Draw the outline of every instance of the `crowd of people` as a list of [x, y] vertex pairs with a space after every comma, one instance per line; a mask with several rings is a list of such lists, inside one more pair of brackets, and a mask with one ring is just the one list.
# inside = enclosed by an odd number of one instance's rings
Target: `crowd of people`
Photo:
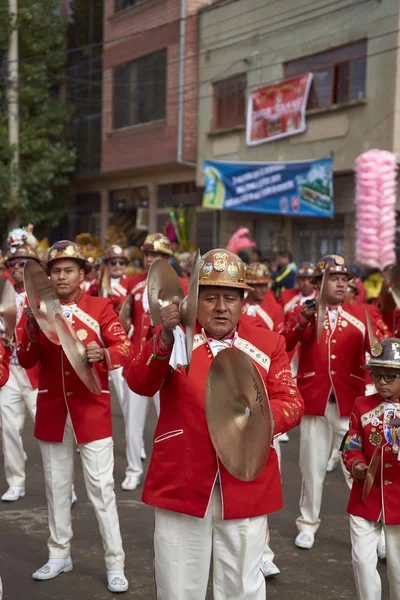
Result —
[[[301, 427], [299, 460], [302, 482], [294, 545], [307, 551], [313, 547], [319, 526], [325, 473], [339, 463], [350, 492], [349, 506], [353, 564], [358, 600], [379, 600], [381, 595], [377, 558], [387, 558], [391, 600], [400, 600], [400, 577], [395, 567], [396, 552], [400, 545], [400, 517], [395, 490], [399, 487], [400, 407], [400, 313], [394, 300], [382, 302], [378, 287], [361, 280], [361, 271], [337, 255], [325, 255], [316, 263], [295, 264], [289, 251], [280, 252], [276, 261], [266, 261], [255, 247], [237, 254], [226, 248], [213, 249], [200, 257], [197, 319], [189, 372], [175, 363], [176, 327], [184, 331], [179, 297], [159, 308], [161, 326], [153, 326], [148, 297], [148, 271], [156, 260], [168, 261], [176, 271], [184, 297], [196, 254], [179, 255], [163, 233], [148, 234], [141, 247], [141, 272], [129, 273], [131, 258], [124, 247], [112, 243], [96, 262], [77, 241], [58, 241], [41, 257], [26, 236], [11, 236], [0, 273], [14, 285], [18, 320], [12, 340], [3, 331], [0, 366], [0, 416], [7, 489], [1, 498], [4, 502], [20, 501], [29, 491], [25, 485], [25, 458], [22, 438], [26, 408], [34, 421], [43, 462], [49, 526], [48, 560], [31, 575], [36, 580], [48, 580], [73, 569], [71, 554], [71, 505], [75, 502], [73, 456], [78, 446], [88, 496], [95, 510], [103, 542], [108, 590], [115, 593], [128, 591], [113, 476], [114, 466], [110, 390], [119, 400], [125, 423], [126, 469], [121, 486], [126, 493], [144, 485], [142, 501], [155, 507], [154, 564], [158, 600], [204, 600], [213, 556], [213, 591], [215, 600], [265, 600], [265, 578], [279, 574], [269, 536], [267, 515], [282, 508], [279, 444], [295, 426]], [[213, 445], [206, 421], [205, 394], [208, 371], [218, 352], [236, 347], [253, 360], [267, 388], [273, 424], [273, 437], [268, 458], [260, 474], [252, 481], [239, 480], [225, 467]], [[24, 266], [31, 259], [44, 268], [61, 304], [63, 317], [73, 327], [101, 384], [101, 394], [89, 391], [69, 362], [62, 346], [49, 339], [28, 303], [24, 286]], [[148, 405], [153, 401], [158, 417], [149, 469], [144, 478], [143, 461], [146, 456], [143, 435]], [[322, 284], [326, 307], [318, 308]], [[386, 297], [390, 292], [390, 280], [386, 278]]]

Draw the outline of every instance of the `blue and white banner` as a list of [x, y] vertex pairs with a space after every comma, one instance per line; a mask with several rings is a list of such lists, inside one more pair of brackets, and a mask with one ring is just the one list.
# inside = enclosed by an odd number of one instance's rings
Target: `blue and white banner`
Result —
[[265, 213], [323, 217], [334, 217], [333, 190], [333, 162], [331, 158], [317, 160], [284, 162], [252, 163], [220, 161], [204, 161], [205, 185], [203, 200], [203, 206], [208, 208]]

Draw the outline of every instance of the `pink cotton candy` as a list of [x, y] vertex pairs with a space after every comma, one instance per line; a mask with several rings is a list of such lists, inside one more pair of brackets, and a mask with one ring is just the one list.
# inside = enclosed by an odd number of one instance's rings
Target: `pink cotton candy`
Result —
[[396, 156], [391, 152], [374, 149], [360, 155], [356, 160], [356, 195], [355, 199], [356, 211], [356, 261], [368, 267], [384, 269], [388, 265], [395, 262], [395, 244], [396, 222], [395, 206], [396, 198], [396, 173], [397, 169]]

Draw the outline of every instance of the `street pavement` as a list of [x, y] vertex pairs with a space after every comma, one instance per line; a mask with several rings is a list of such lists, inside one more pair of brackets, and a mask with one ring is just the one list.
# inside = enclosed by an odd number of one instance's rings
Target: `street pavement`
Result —
[[[123, 492], [120, 487], [125, 468], [123, 419], [118, 405], [113, 402], [113, 416], [115, 451], [115, 478], [121, 528], [126, 556], [126, 572], [131, 587], [125, 595], [114, 595], [107, 591], [102, 544], [94, 512], [87, 498], [78, 453], [75, 462], [75, 485], [79, 500], [73, 508], [73, 525], [72, 556], [75, 570], [49, 581], [39, 582], [31, 580], [31, 573], [47, 561], [46, 541], [48, 536], [44, 487], [41, 459], [38, 445], [32, 434], [32, 424], [27, 416], [24, 435], [24, 445], [28, 455], [26, 497], [14, 503], [0, 503], [0, 574], [3, 580], [5, 600], [109, 600], [120, 597], [138, 599], [155, 600], [153, 569], [152, 535], [153, 531], [153, 509], [141, 503], [141, 488], [133, 492]], [[340, 469], [328, 474], [325, 483], [321, 525], [313, 550], [297, 549], [293, 543], [296, 532], [294, 521], [297, 515], [300, 486], [298, 463], [299, 431], [290, 433], [290, 442], [282, 445], [282, 471], [285, 508], [270, 517], [271, 546], [276, 554], [275, 561], [282, 573], [267, 583], [267, 600], [354, 600], [356, 596], [352, 572], [346, 507], [348, 492]], [[146, 451], [150, 454], [156, 417], [151, 406], [145, 434]], [[380, 567], [383, 581], [383, 600], [389, 598], [385, 573], [385, 562]], [[0, 493], [6, 490], [2, 455], [0, 455]], [[212, 600], [211, 586], [206, 599]]]

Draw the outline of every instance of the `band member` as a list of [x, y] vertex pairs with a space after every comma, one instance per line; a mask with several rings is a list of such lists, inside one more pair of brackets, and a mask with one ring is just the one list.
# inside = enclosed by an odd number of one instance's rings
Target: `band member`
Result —
[[69, 321], [86, 349], [87, 360], [96, 370], [101, 381], [102, 391], [100, 395], [93, 394], [82, 382], [71, 366], [61, 346], [53, 345], [39, 328], [30, 308], [26, 308], [24, 329], [18, 348], [18, 357], [23, 368], [40, 367], [37, 410], [34, 434], [39, 441], [44, 467], [50, 536], [48, 541], [49, 561], [31, 576], [38, 580], [50, 579], [73, 568], [70, 552], [70, 541], [72, 537], [70, 495], [73, 476], [74, 442], [79, 446], [87, 494], [95, 510], [104, 544], [108, 589], [114, 593], [128, 590], [128, 582], [124, 574], [124, 558], [114, 489], [113, 470], [114, 464], [110, 401], [108, 386], [108, 371], [126, 365], [133, 357], [132, 347], [114, 311], [110, 300], [84, 295], [79, 286], [89, 268], [78, 245], [69, 241], [60, 241], [50, 248], [47, 263], [48, 273], [60, 299], [64, 318]]
[[[343, 447], [344, 462], [354, 481], [347, 510], [350, 514], [350, 531], [352, 547], [352, 559], [358, 598], [362, 600], [381, 600], [381, 582], [377, 567], [376, 547], [379, 543], [381, 531], [385, 531], [387, 569], [390, 591], [390, 598], [396, 599], [400, 598], [400, 573], [398, 567], [398, 557], [400, 550], [400, 510], [397, 500], [397, 493], [400, 489], [399, 450], [400, 436], [400, 339], [388, 338], [372, 346], [370, 362], [364, 368], [370, 371], [370, 376], [376, 387], [376, 394], [357, 397], [351, 413], [349, 431]], [[373, 482], [368, 494], [366, 489], [363, 497], [363, 488], [369, 463], [371, 466], [369, 476]]]
[[[111, 299], [116, 314], [118, 314], [126, 297], [131, 278], [124, 273], [129, 261], [125, 251], [118, 245], [112, 245], [105, 250], [100, 271], [100, 278], [95, 280], [89, 290], [90, 295], [99, 296]], [[109, 372], [109, 377], [112, 383], [118, 398], [122, 410], [124, 410], [123, 404], [124, 400], [122, 369], [115, 369]]]
[[124, 273], [129, 261], [125, 251], [118, 245], [112, 245], [106, 249], [103, 258], [100, 279], [95, 281], [88, 292], [92, 295], [106, 297], [110, 298], [117, 314], [126, 296], [131, 277], [129, 277]]
[[283, 338], [274, 332], [240, 323], [244, 289], [248, 289], [245, 279], [244, 263], [229, 250], [219, 249], [205, 253], [200, 262], [199, 301], [192, 359], [188, 377], [184, 370], [172, 370], [169, 364], [174, 342], [173, 329], [180, 324], [179, 299], [174, 297], [172, 304], [160, 309], [162, 329], [144, 344], [140, 354], [126, 370], [127, 383], [138, 394], [152, 396], [160, 389], [161, 411], [155, 434], [155, 443], [143, 495], [143, 502], [155, 506], [155, 574], [158, 600], [197, 600], [206, 596], [211, 554], [213, 552], [213, 590], [215, 600], [265, 600], [265, 584], [261, 569], [266, 530], [266, 514], [282, 508], [281, 483], [276, 451], [271, 448], [268, 460], [260, 475], [253, 481], [243, 482], [230, 475], [217, 456], [208, 431], [205, 410], [205, 389], [207, 376], [213, 358], [220, 351], [233, 346], [248, 354], [255, 362], [267, 387], [276, 433], [291, 429], [299, 423], [303, 410], [302, 400], [291, 376]]
[[[24, 426], [26, 409], [35, 420], [38, 379], [38, 371], [37, 366], [30, 369], [24, 369], [19, 363], [16, 350], [13, 348], [10, 361], [10, 376], [6, 384], [0, 391], [0, 415], [2, 426], [2, 433], [5, 475], [9, 489], [2, 495], [1, 499], [8, 502], [15, 501], [24, 496], [26, 475], [25, 470], [25, 456], [21, 438]], [[16, 344], [19, 340], [21, 332], [17, 326], [23, 313], [23, 309], [26, 299], [26, 294], [24, 289], [23, 272], [24, 265], [28, 259], [39, 261], [36, 251], [26, 242], [11, 247], [6, 259], [6, 265], [10, 271], [16, 294], [17, 311]]]
[[[355, 396], [364, 394], [365, 388], [364, 372], [359, 366], [365, 363], [365, 354], [369, 347], [365, 308], [343, 302], [348, 282], [352, 278], [342, 257], [335, 255], [326, 255], [317, 263], [315, 280], [319, 288], [324, 273], [327, 268], [329, 275], [326, 279], [327, 306], [321, 340], [317, 341], [315, 307], [299, 306], [297, 310], [291, 313], [287, 326], [286, 344], [289, 351], [300, 341], [301, 345], [297, 382], [305, 404], [305, 414], [300, 425], [300, 468], [302, 476], [302, 487], [300, 501], [300, 515], [296, 521], [299, 532], [295, 541], [298, 547], [309, 549], [313, 546], [316, 532], [320, 524], [319, 518], [324, 480], [333, 445], [339, 448], [340, 443], [348, 428], [348, 420]], [[370, 315], [376, 338], [381, 339], [388, 333], [377, 308], [371, 307]], [[345, 468], [341, 461], [346, 482], [352, 487]]]
[[[132, 342], [137, 355], [146, 343], [151, 331], [151, 321], [148, 304], [147, 283], [147, 274], [154, 261], [160, 258], [166, 260], [173, 255], [168, 238], [160, 233], [147, 235], [142, 247], [144, 266], [145, 273], [131, 278], [129, 290], [131, 294], [131, 312], [130, 316], [133, 326], [133, 333]], [[149, 397], [140, 395], [132, 391], [124, 381], [123, 395], [124, 399], [123, 405], [126, 434], [126, 450], [128, 465], [126, 469], [126, 476], [121, 485], [123, 490], [130, 491], [135, 489], [140, 485], [143, 472], [142, 460], [144, 427], [150, 399], [153, 398], [157, 414], [159, 413], [159, 394], [153, 394]], [[186, 290], [187, 282], [181, 278], [182, 287]]]
[[263, 326], [278, 333], [283, 333], [285, 329], [284, 317], [282, 309], [276, 301], [272, 292], [268, 289], [272, 279], [269, 270], [263, 263], [251, 263], [246, 269], [246, 282], [252, 289], [248, 290], [242, 309], [244, 314], [252, 318], [248, 321], [250, 325], [255, 318], [254, 324]]
[[303, 304], [308, 300], [315, 300], [317, 293], [316, 287], [313, 281], [315, 274], [315, 266], [311, 263], [305, 262], [299, 269], [297, 275], [297, 288], [287, 289], [283, 290], [279, 298], [279, 302], [283, 309], [285, 316], [296, 308], [299, 304]]

